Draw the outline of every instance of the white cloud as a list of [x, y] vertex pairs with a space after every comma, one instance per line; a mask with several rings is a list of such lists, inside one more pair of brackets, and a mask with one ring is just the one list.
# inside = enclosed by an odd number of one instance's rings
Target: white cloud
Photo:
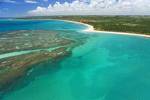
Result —
[[54, 5], [50, 5], [47, 7], [41, 7], [39, 6], [34, 10], [29, 11], [28, 14], [33, 16], [34, 15], [142, 15], [149, 14], [150, 16], [150, 0], [90, 0], [77, 0], [70, 3], [66, 2], [62, 4], [61, 4], [58, 2], [57, 1]]
[[35, 0], [25, 0], [26, 3], [33, 3], [31, 4], [35, 3], [39, 3]]

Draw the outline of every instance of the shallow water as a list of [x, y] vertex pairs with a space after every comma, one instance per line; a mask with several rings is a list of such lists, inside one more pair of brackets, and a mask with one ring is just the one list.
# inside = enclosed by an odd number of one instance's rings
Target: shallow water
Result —
[[[86, 43], [82, 45], [77, 47], [72, 51], [72, 55], [54, 64], [49, 63], [45, 64], [37, 65], [38, 66], [43, 67], [43, 69], [36, 69], [33, 71], [26, 77], [30, 78], [25, 80], [27, 84], [18, 89], [18, 85], [23, 85], [23, 83], [16, 84], [16, 89], [3, 96], [3, 100], [149, 100], [150, 98], [150, 54], [149, 56], [150, 50], [150, 39], [142, 37], [128, 36], [117, 35], [109, 34], [102, 33], [98, 34], [89, 33], [90, 37], [88, 38]], [[76, 25], [77, 27], [81, 27], [80, 30], [85, 26]], [[71, 23], [62, 22], [67, 25]], [[51, 69], [47, 69], [47, 67], [51, 67]], [[51, 26], [52, 22], [49, 23]], [[61, 24], [58, 24], [57, 27]]]
[[12, 57], [21, 55], [26, 54], [27, 54], [40, 51], [42, 50], [46, 50], [50, 52], [53, 50], [57, 49], [61, 47], [63, 47], [65, 46], [62, 46], [58, 47], [44, 49], [31, 50], [19, 51], [13, 52], [2, 54], [0, 54], [0, 59]]

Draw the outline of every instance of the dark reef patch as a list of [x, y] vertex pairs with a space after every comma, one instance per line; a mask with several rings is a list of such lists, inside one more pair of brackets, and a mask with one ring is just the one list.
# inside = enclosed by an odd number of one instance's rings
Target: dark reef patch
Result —
[[[45, 71], [45, 68], [46, 70], [48, 65], [50, 67], [47, 69], [52, 69], [56, 66], [55, 63], [56, 63], [68, 56], [71, 55], [72, 49], [76, 47], [77, 46], [82, 45], [85, 41], [87, 37], [87, 36], [83, 34], [79, 37], [77, 32], [73, 31], [45, 31], [41, 30], [31, 31], [21, 30], [23, 31], [17, 31], [9, 32], [5, 34], [0, 37], [0, 47], [2, 47], [0, 50], [1, 57], [3, 53], [7, 54], [7, 53], [24, 51], [29, 50], [27, 51], [33, 50], [37, 50], [35, 51], [15, 56], [10, 56], [0, 59], [0, 86], [1, 94], [5, 93], [6, 92], [14, 90], [14, 86], [16, 90], [16, 83], [17, 84], [23, 82], [23, 85], [19, 86], [17, 87], [18, 89], [23, 87], [27, 85], [30, 80], [34, 80], [34, 76], [38, 76], [36, 75], [31, 75], [32, 77], [29, 78], [30, 74], [31, 74], [33, 70], [40, 68]], [[24, 81], [25, 80], [29, 80], [29, 81]]]

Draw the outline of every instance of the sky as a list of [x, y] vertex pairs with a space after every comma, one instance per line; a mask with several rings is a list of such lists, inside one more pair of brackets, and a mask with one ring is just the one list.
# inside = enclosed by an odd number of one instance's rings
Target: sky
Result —
[[0, 17], [13, 17], [32, 16], [42, 16], [61, 15], [150, 15], [150, 0], [0, 0]]

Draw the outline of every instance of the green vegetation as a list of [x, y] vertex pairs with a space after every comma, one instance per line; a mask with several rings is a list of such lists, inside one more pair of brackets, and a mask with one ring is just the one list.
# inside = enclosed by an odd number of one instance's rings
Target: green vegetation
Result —
[[92, 25], [93, 25], [96, 30], [105, 31], [110, 31], [123, 32], [127, 32], [141, 34], [150, 34], [150, 16], [40, 16], [36, 17], [28, 17], [23, 19], [58, 19], [69, 20], [78, 21]]

